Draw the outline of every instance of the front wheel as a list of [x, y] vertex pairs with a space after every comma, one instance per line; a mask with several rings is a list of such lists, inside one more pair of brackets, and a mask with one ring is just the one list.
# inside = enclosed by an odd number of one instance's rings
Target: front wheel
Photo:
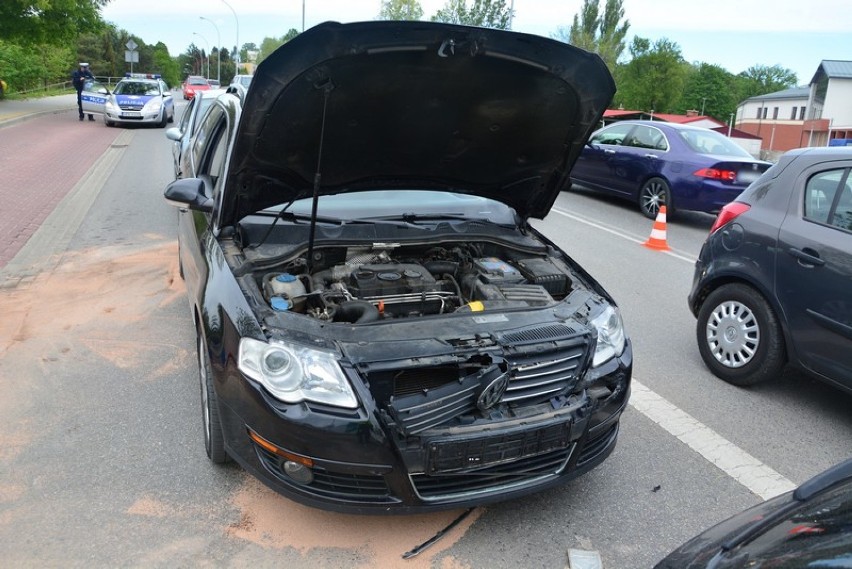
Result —
[[206, 346], [201, 334], [198, 333], [197, 347], [203, 423], [204, 429], [205, 448], [207, 455], [212, 462], [219, 464], [228, 462], [229, 458], [224, 447], [224, 437], [220, 420], [218, 402], [214, 387], [212, 370]]
[[718, 377], [734, 385], [741, 386], [753, 385], [780, 375], [786, 362], [786, 356], [783, 335], [777, 317], [768, 302], [759, 292], [747, 285], [736, 283], [722, 286], [711, 293], [703, 303], [699, 312], [696, 330], [699, 351], [707, 367]]
[[674, 210], [671, 198], [671, 193], [669, 185], [664, 179], [657, 177], [653, 177], [646, 181], [642, 186], [639, 191], [638, 201], [641, 212], [648, 218], [655, 219], [661, 206], [665, 205], [667, 210], [667, 215], [672, 214]]

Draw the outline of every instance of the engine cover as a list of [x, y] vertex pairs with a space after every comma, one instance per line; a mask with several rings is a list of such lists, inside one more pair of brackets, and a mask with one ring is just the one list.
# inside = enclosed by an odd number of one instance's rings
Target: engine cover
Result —
[[368, 264], [362, 265], [351, 273], [348, 285], [352, 293], [359, 298], [372, 297], [432, 291], [437, 286], [434, 278], [423, 266], [416, 264], [393, 264]]

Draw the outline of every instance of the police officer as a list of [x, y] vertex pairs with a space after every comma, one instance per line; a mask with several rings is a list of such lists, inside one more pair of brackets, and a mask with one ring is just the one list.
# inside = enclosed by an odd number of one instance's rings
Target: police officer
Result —
[[[72, 75], [72, 83], [77, 92], [77, 101], [80, 121], [84, 121], [84, 116], [81, 96], [86, 80], [94, 80], [94, 77], [89, 69], [89, 64], [82, 61], [79, 65], [79, 69], [74, 71]], [[92, 114], [88, 114], [89, 121], [93, 121], [95, 120]]]

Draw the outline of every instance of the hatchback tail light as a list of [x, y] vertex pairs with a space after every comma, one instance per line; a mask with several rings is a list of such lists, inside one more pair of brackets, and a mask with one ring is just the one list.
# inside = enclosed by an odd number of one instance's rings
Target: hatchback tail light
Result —
[[700, 177], [728, 182], [734, 182], [737, 176], [737, 172], [733, 170], [720, 169], [714, 168], [703, 168], [694, 172], [693, 175]]
[[710, 234], [714, 233], [715, 231], [734, 220], [736, 218], [750, 209], [750, 205], [737, 201], [729, 203], [722, 208], [710, 230]]

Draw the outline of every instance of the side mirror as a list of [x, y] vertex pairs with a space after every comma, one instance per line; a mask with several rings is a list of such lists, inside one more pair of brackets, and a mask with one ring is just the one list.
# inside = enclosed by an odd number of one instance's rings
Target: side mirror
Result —
[[205, 195], [204, 191], [205, 185], [204, 180], [197, 178], [177, 179], [168, 185], [164, 192], [164, 197], [169, 204], [178, 207], [209, 213], [213, 211], [213, 200]]
[[177, 127], [169, 127], [165, 132], [165, 136], [170, 140], [177, 142], [181, 140], [183, 135], [182, 131]]

